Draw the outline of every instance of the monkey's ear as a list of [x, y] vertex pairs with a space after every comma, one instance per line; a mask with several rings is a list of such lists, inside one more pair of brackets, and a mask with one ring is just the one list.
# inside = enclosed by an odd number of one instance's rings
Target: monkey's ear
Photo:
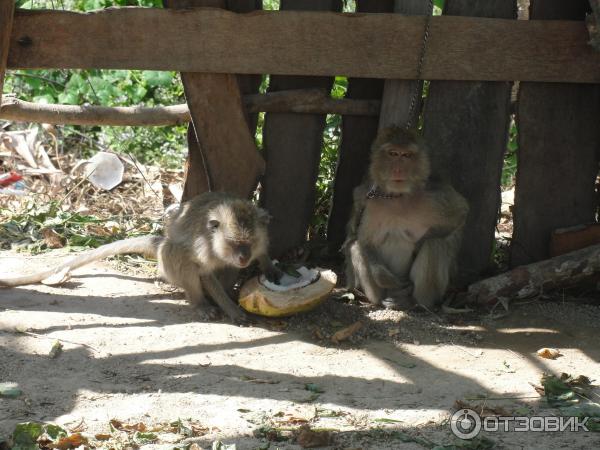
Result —
[[259, 222], [264, 225], [267, 225], [270, 221], [271, 217], [267, 211], [261, 208], [257, 208], [257, 216], [258, 222]]
[[220, 223], [218, 220], [212, 219], [208, 221], [207, 228], [211, 231], [215, 230], [219, 227]]

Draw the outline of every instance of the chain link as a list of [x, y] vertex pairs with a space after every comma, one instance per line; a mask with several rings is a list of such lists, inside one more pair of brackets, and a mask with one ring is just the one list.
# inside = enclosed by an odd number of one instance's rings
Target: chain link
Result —
[[413, 117], [419, 96], [422, 92], [421, 83], [422, 71], [425, 59], [427, 49], [427, 45], [430, 32], [431, 19], [433, 15], [434, 4], [434, 0], [429, 0], [428, 14], [426, 15], [423, 36], [421, 51], [417, 67], [417, 73], [414, 91], [411, 100], [409, 108], [407, 121], [405, 127], [406, 129], [410, 129], [412, 126]]

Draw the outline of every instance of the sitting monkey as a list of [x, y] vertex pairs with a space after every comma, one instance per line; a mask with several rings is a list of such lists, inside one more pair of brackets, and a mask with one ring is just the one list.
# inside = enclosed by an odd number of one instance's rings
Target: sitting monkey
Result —
[[246, 315], [229, 296], [218, 278], [224, 274], [235, 278], [239, 269], [249, 266], [254, 260], [258, 260], [261, 269], [269, 280], [277, 281], [283, 273], [272, 264], [267, 252], [268, 248], [267, 226], [269, 219], [267, 212], [253, 205], [250, 201], [238, 199], [224, 193], [204, 193], [185, 203], [167, 217], [164, 237], [150, 236], [127, 239], [108, 244], [73, 258], [53, 269], [31, 275], [0, 279], [0, 286], [16, 286], [37, 283], [61, 271], [69, 271], [112, 255], [131, 253], [139, 253], [158, 259], [159, 271], [163, 278], [184, 290], [189, 302], [208, 311], [207, 294], [233, 321], [242, 321]]
[[347, 283], [349, 288], [361, 288], [370, 302], [376, 305], [398, 306], [411, 296], [420, 305], [429, 308], [441, 301], [447, 289], [451, 273], [455, 267], [468, 207], [466, 200], [448, 184], [430, 182], [430, 162], [424, 146], [413, 133], [398, 127], [389, 127], [380, 131], [372, 146], [370, 166], [365, 182], [355, 189], [352, 215], [348, 225], [348, 235], [343, 247], [346, 260]]

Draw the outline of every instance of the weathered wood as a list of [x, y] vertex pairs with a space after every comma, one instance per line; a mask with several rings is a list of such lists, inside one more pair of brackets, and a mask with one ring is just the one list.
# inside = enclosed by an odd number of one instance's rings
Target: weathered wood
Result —
[[492, 306], [499, 301], [504, 300], [531, 298], [554, 289], [572, 286], [585, 281], [596, 275], [600, 272], [600, 244], [550, 259], [518, 267], [510, 271], [494, 277], [477, 282], [469, 286], [467, 298], [469, 301]]
[[[359, 77], [414, 79], [422, 42], [423, 18], [390, 14], [340, 14], [302, 11], [260, 12], [240, 14], [214, 9], [176, 11], [151, 8], [119, 8], [84, 14], [59, 11], [16, 11], [8, 63], [8, 68], [96, 68], [173, 70], [216, 73], [264, 73], [288, 75], [340, 75]], [[561, 82], [600, 82], [600, 55], [587, 44], [588, 34], [583, 21], [518, 21], [482, 18], [442, 16], [432, 18], [427, 60], [423, 70], [423, 79], [508, 81], [515, 80]]]
[[[266, 173], [263, 179], [263, 188], [261, 192], [261, 202], [271, 214], [270, 235], [271, 253], [276, 256], [305, 241], [307, 230], [314, 208], [318, 172], [326, 115], [303, 115], [279, 113], [267, 113], [265, 117], [263, 141], [266, 161]], [[286, 89], [317, 88], [328, 94], [331, 90], [333, 79], [329, 78], [271, 76], [268, 91], [273, 92]], [[341, 10], [341, 0], [282, 0], [280, 8], [284, 10]], [[279, 44], [286, 41], [284, 37], [274, 33], [271, 39]], [[296, 42], [303, 39], [296, 35]]]
[[322, 89], [307, 88], [309, 89], [293, 89], [269, 92], [262, 94], [245, 95], [242, 101], [249, 112], [287, 112], [313, 114], [336, 114], [366, 116], [378, 116], [381, 105], [381, 101], [375, 95], [371, 97], [365, 96], [361, 99], [357, 98], [343, 99], [332, 99], [330, 93]]
[[15, 7], [15, 0], [6, 0], [0, 3], [0, 103], [2, 97], [5, 72], [7, 64], [12, 27], [13, 27], [13, 22]]
[[[342, 133], [334, 181], [332, 205], [329, 216], [327, 231], [327, 238], [331, 251], [337, 253], [345, 239], [347, 223], [349, 219], [353, 201], [353, 190], [362, 180], [366, 172], [369, 161], [370, 146], [377, 133], [379, 117], [362, 117], [347, 114], [342, 116]], [[355, 101], [362, 101], [361, 99], [380, 99], [383, 91], [383, 80], [373, 79], [351, 78], [348, 82], [348, 90], [345, 98]], [[393, 8], [393, 0], [358, 0], [357, 5], [357, 12], [390, 12]]]
[[[262, 75], [258, 74], [258, 75], [251, 74], [249, 75], [237, 75], [238, 83], [242, 96], [256, 94], [260, 91], [259, 90], [262, 80]], [[236, 13], [246, 13], [258, 10], [262, 10], [262, 0], [227, 0], [227, 9]], [[245, 107], [245, 115], [250, 131], [253, 136], [255, 136], [258, 119], [258, 114], [252, 113]]]
[[[411, 124], [415, 125], [419, 116], [421, 110], [422, 98], [421, 93], [423, 84], [423, 80], [408, 80], [390, 79], [385, 82], [379, 126], [381, 128], [392, 125], [404, 126], [410, 119]], [[429, 9], [429, 1], [419, 0], [395, 0], [394, 5], [394, 13], [413, 15], [426, 15], [432, 13]], [[411, 101], [417, 90], [419, 91], [413, 112], [410, 111], [410, 107]], [[420, 39], [421, 47], [423, 44], [424, 25]]]
[[[598, 144], [600, 140], [600, 127], [597, 122], [600, 115], [600, 85], [521, 83], [517, 113], [519, 134], [518, 166], [514, 210], [514, 229], [511, 250], [511, 265], [516, 266], [544, 259], [548, 256], [550, 237], [553, 230], [594, 221], [597, 202], [595, 191], [595, 182], [598, 172]], [[531, 19], [582, 19], [589, 7], [586, 0], [575, 0], [568, 2], [557, 0], [532, 1]]]
[[[235, 75], [182, 72], [181, 76], [192, 122], [188, 131], [188, 143], [189, 153], [186, 165], [183, 200], [187, 200], [206, 189], [214, 191], [225, 191], [245, 198], [250, 196], [264, 170], [264, 161], [256, 149], [242, 106], [240, 90]], [[206, 4], [204, 0], [164, 0], [165, 6], [173, 8], [181, 8]], [[213, 6], [222, 6], [211, 0], [207, 0]]]
[[[470, 208], [459, 258], [458, 284], [469, 283], [481, 276], [490, 266], [494, 240], [494, 231], [500, 203], [500, 184], [503, 161], [508, 135], [511, 84], [507, 82], [484, 82], [432, 81], [430, 86], [424, 114], [424, 136], [431, 150], [433, 174], [449, 180], [456, 189], [468, 200]], [[484, 2], [473, 0], [446, 0], [444, 14], [516, 19], [517, 11], [516, 0], [488, 0]]]
[[[0, 118], [11, 121], [55, 124], [117, 126], [160, 126], [177, 125], [191, 121], [187, 104], [153, 107], [109, 107], [89, 105], [82, 106], [72, 105], [31, 103], [12, 97], [5, 97], [0, 108]], [[361, 116], [378, 116], [381, 103], [379, 100], [333, 99], [321, 90], [309, 89], [301, 89], [259, 94], [250, 94], [243, 97], [242, 101], [248, 113], [267, 112], [290, 112], [312, 114], [349, 114]]]

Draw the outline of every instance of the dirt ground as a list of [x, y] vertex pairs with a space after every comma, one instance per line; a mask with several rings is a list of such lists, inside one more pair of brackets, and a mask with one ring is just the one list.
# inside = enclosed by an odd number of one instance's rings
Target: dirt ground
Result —
[[[206, 427], [206, 434], [185, 442], [150, 444], [146, 448], [180, 448], [193, 441], [208, 449], [215, 440], [237, 445], [237, 449], [269, 448], [292, 449], [301, 448], [293, 439], [270, 443], [257, 429], [296, 427], [302, 423], [333, 430], [332, 449], [417, 449], [461, 442], [452, 435], [448, 421], [458, 400], [477, 407], [496, 408], [511, 415], [555, 414], [529, 383], [539, 385], [542, 372], [580, 374], [600, 380], [600, 303], [533, 300], [513, 307], [507, 316], [494, 318], [484, 311], [463, 315], [435, 315], [420, 311], [402, 312], [378, 310], [332, 298], [311, 313], [283, 320], [256, 319], [252, 326], [240, 327], [223, 322], [206, 323], [178, 294], [165, 291], [151, 278], [116, 271], [109, 262], [78, 270], [72, 280], [62, 287], [36, 286], [0, 290], [0, 382], [16, 382], [24, 395], [15, 399], [0, 398], [0, 441], [9, 436], [17, 423], [28, 421], [53, 422], [91, 434], [108, 431], [109, 419], [149, 424], [192, 418]], [[498, 449], [583, 449], [600, 448], [600, 434], [588, 432], [486, 432]], [[35, 257], [0, 251], [0, 273], [52, 266], [60, 253]], [[359, 320], [366, 324], [350, 341], [335, 345], [329, 338], [334, 332]], [[555, 360], [542, 359], [535, 354], [540, 347], [557, 347], [563, 356]], [[56, 339], [64, 344], [62, 353], [53, 359], [48, 354]]]

